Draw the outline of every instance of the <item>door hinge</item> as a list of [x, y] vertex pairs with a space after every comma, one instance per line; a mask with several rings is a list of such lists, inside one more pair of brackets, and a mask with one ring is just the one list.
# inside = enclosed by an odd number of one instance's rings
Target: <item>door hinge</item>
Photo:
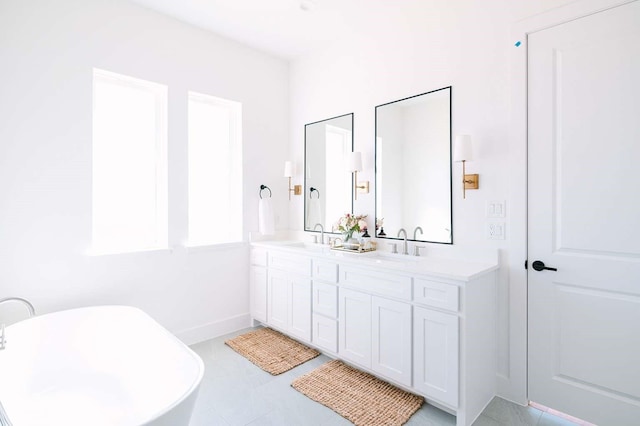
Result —
[[525, 260], [524, 265], [525, 270], [529, 269], [528, 268], [528, 260]]

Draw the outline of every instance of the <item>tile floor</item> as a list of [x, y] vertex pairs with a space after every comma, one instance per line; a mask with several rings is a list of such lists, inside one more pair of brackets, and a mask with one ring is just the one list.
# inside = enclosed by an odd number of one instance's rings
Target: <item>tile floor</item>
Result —
[[[271, 376], [223, 344], [225, 340], [248, 331], [248, 329], [190, 346], [193, 350], [201, 356], [205, 365], [204, 377], [191, 421], [189, 426], [233, 426], [240, 425], [263, 426], [271, 425], [294, 426], [332, 426], [349, 425], [352, 424], [331, 410], [299, 393], [290, 386], [292, 380], [326, 362], [331, 358], [322, 355], [278, 376]], [[495, 397], [473, 426], [567, 426], [576, 424], [532, 407], [523, 407]], [[434, 426], [455, 426], [455, 417], [425, 403], [422, 408], [412, 416], [407, 425]]]

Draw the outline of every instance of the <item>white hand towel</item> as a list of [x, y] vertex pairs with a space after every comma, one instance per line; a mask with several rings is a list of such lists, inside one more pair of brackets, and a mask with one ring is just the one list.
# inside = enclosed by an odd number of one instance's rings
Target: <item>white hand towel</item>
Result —
[[307, 226], [313, 228], [317, 223], [321, 223], [324, 227], [324, 225], [321, 208], [321, 204], [319, 198], [312, 198], [308, 200], [307, 207]]
[[273, 209], [272, 205], [271, 198], [261, 198], [259, 201], [259, 232], [263, 235], [275, 235], [275, 225]]

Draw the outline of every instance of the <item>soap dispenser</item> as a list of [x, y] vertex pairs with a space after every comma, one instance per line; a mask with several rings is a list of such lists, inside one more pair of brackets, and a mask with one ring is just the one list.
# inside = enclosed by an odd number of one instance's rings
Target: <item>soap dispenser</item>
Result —
[[362, 238], [362, 243], [361, 245], [363, 250], [370, 250], [372, 246], [371, 241], [371, 237], [368, 233], [368, 229], [364, 228], [363, 230], [364, 232], [361, 238]]

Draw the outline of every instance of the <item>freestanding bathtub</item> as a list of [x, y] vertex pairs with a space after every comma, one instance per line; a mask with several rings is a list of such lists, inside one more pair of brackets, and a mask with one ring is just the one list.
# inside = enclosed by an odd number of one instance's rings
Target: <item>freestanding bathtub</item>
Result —
[[6, 348], [0, 351], [0, 402], [10, 425], [17, 426], [184, 426], [188, 425], [204, 370], [202, 359], [142, 311], [136, 308], [124, 306], [100, 306], [62, 311], [32, 318], [6, 327]]

